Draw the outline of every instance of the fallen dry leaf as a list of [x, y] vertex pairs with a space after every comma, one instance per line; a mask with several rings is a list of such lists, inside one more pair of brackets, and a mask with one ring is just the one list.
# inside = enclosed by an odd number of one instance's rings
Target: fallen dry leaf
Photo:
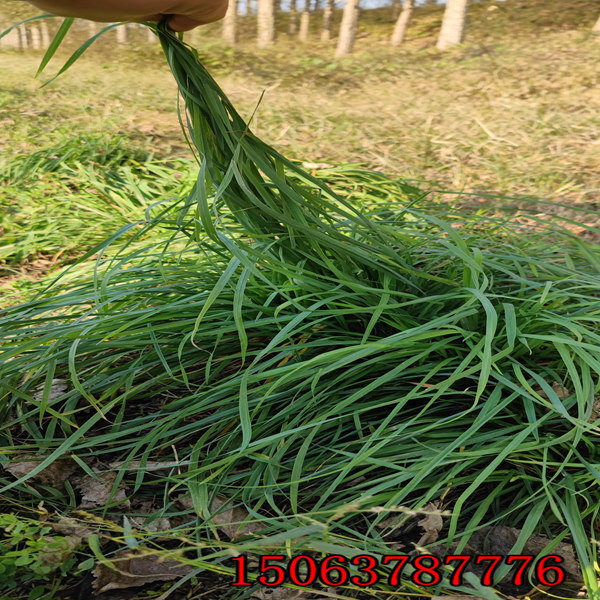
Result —
[[168, 558], [164, 559], [155, 555], [137, 555], [135, 551], [129, 550], [123, 550], [118, 552], [110, 558], [118, 571], [113, 570], [101, 563], [96, 568], [93, 572], [95, 579], [93, 586], [96, 593], [103, 593], [111, 590], [135, 587], [158, 581], [169, 581], [178, 579], [193, 571], [193, 567]]
[[261, 600], [295, 600], [309, 597], [309, 592], [302, 590], [280, 587], [275, 587], [271, 588], [262, 588], [255, 592], [251, 597]]
[[437, 500], [428, 504], [423, 509], [414, 510], [399, 506], [390, 508], [378, 507], [373, 507], [370, 512], [386, 512], [391, 510], [400, 512], [394, 514], [374, 526], [380, 529], [384, 529], [388, 528], [391, 530], [385, 534], [387, 538], [391, 535], [398, 529], [401, 520], [406, 518], [406, 515], [415, 516], [423, 515], [426, 517], [417, 523], [426, 531], [417, 544], [420, 546], [437, 540], [439, 532], [443, 525], [442, 516], [451, 516], [451, 512], [440, 510], [441, 501]]
[[57, 523], [48, 522], [48, 526], [49, 524], [57, 534], [68, 536], [73, 536], [81, 538], [81, 540], [86, 541], [94, 532], [88, 528], [84, 527], [75, 519], [70, 517], [62, 516]]
[[[65, 380], [59, 379], [53, 379], [51, 383], [51, 387], [49, 396], [48, 401], [52, 401], [58, 398], [67, 392], [67, 384]], [[36, 390], [33, 396], [34, 401], [41, 402], [43, 398], [44, 385], [40, 385]]]
[[120, 470], [123, 468], [128, 471], [137, 471], [143, 466], [144, 470], [158, 476], [162, 476], [167, 475], [172, 469], [188, 465], [190, 461], [184, 461], [180, 462], [174, 461], [147, 461], [144, 463], [140, 460], [133, 460], [128, 462], [122, 461], [118, 461], [109, 463], [108, 470]]
[[387, 536], [391, 535], [399, 527], [401, 519], [404, 517], [400, 514], [395, 514], [376, 524], [375, 527], [379, 529], [385, 529], [390, 528], [390, 531], [385, 535]]
[[475, 596], [469, 595], [449, 595], [447, 596], [434, 596], [429, 600], [484, 600], [483, 598]]
[[419, 521], [418, 524], [424, 531], [424, 533], [417, 543], [417, 546], [423, 547], [438, 540], [440, 532], [443, 526], [442, 514], [440, 509], [441, 503], [440, 501], [429, 502], [422, 510], [426, 514], [425, 518]]
[[150, 533], [154, 533], [171, 530], [171, 523], [169, 519], [165, 517], [160, 517], [151, 521], [146, 524], [147, 517], [137, 516], [136, 517], [130, 516], [129, 519], [134, 529], [143, 530]]
[[[222, 531], [233, 541], [248, 534], [259, 531], [263, 528], [259, 523], [249, 522], [243, 523], [248, 519], [249, 514], [244, 508], [238, 507], [234, 507], [214, 515], [213, 520], [220, 530]], [[229, 499], [218, 496], [213, 501], [211, 507], [211, 512], [214, 513], [230, 502]]]
[[594, 422], [600, 419], [600, 396], [596, 396], [594, 400], [591, 412], [590, 418], [590, 422]]
[[94, 473], [98, 473], [98, 480], [88, 475], [77, 478], [74, 482], [77, 488], [82, 492], [82, 496], [79, 508], [84, 509], [100, 507], [104, 507], [109, 503], [117, 503], [124, 508], [129, 508], [130, 504], [127, 495], [125, 485], [120, 485], [114, 494], [111, 496], [115, 481], [117, 477], [117, 473], [113, 472], [107, 472], [101, 473], [94, 469]]
[[[551, 385], [553, 390], [556, 394], [560, 400], [564, 400], [571, 395], [570, 391], [559, 383], [554, 381]], [[548, 399], [547, 393], [543, 389], [539, 388], [533, 388], [535, 392], [543, 398]]]
[[68, 535], [58, 539], [51, 536], [45, 536], [43, 540], [49, 542], [42, 549], [41, 554], [41, 558], [43, 565], [55, 569], [62, 565], [73, 552], [77, 548], [81, 545], [83, 541], [81, 537], [74, 535]]
[[[254, 533], [261, 530], [262, 526], [258, 523], [252, 522], [243, 523], [248, 519], [249, 514], [244, 508], [238, 507], [229, 508], [217, 514], [213, 514], [231, 501], [229, 499], [222, 496], [217, 496], [213, 501], [211, 506], [210, 513], [214, 515], [212, 519], [216, 526], [233, 541], [248, 534]], [[178, 497], [178, 501], [189, 510], [196, 510], [190, 495]]]
[[[582, 572], [575, 553], [574, 547], [570, 544], [562, 542], [551, 552], [559, 555], [565, 560], [561, 565], [564, 569], [566, 573], [576, 580], [582, 580]], [[551, 540], [544, 536], [537, 536], [533, 535], [527, 542], [522, 553], [537, 555], [549, 544]], [[520, 533], [517, 529], [516, 531]]]
[[[484, 527], [473, 534], [464, 553], [480, 555], [506, 555], [511, 554], [511, 550], [522, 531], [511, 527], [497, 526], [499, 527]], [[581, 580], [582, 576], [581, 570], [572, 545], [565, 543], [559, 543], [551, 553], [562, 556], [564, 561], [561, 565], [567, 574], [576, 580]], [[520, 554], [537, 556], [551, 542], [546, 536], [533, 535], [527, 541]]]
[[[65, 480], [75, 472], [78, 467], [77, 463], [69, 458], [56, 460], [31, 478], [44, 484], [54, 487], [62, 487]], [[13, 459], [2, 467], [18, 479], [25, 476], [38, 467], [41, 461], [40, 457], [29, 455], [22, 455]]]
[[178, 502], [186, 509], [191, 511], [195, 511], [195, 506], [191, 497], [188, 493], [184, 495], [180, 496], [177, 498], [177, 502]]

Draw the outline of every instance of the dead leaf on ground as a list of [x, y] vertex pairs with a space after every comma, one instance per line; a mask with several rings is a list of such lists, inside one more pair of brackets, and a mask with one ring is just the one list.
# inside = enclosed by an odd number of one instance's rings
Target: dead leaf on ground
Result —
[[131, 550], [122, 550], [109, 558], [118, 570], [113, 570], [104, 564], [100, 563], [93, 572], [95, 579], [93, 586], [96, 593], [103, 593], [111, 590], [142, 586], [148, 583], [176, 580], [195, 570], [191, 566], [182, 564], [175, 560], [161, 557], [154, 555], [140, 556]]
[[590, 418], [590, 422], [594, 422], [600, 419], [600, 396], [596, 396], [594, 400], [592, 407]]
[[402, 514], [395, 514], [376, 524], [375, 527], [378, 529], [385, 529], [389, 528], [391, 530], [385, 535], [391, 535], [400, 525], [400, 521], [404, 518]]
[[435, 501], [427, 504], [422, 511], [426, 513], [425, 518], [419, 521], [418, 524], [424, 531], [424, 533], [417, 543], [417, 546], [423, 547], [438, 540], [440, 532], [443, 526], [442, 511], [440, 510], [441, 502], [439, 501]]
[[68, 535], [61, 538], [57, 538], [50, 536], [45, 536], [43, 540], [49, 542], [41, 549], [41, 560], [44, 566], [50, 567], [54, 569], [62, 565], [73, 552], [76, 549], [82, 544], [83, 539], [76, 535]]
[[[564, 400], [570, 396], [572, 392], [571, 392], [566, 388], [557, 382], [552, 382], [551, 386], [553, 390], [561, 401]], [[547, 394], [543, 389], [539, 388], [532, 388], [538, 395], [546, 399], [549, 399]]]
[[177, 502], [181, 504], [184, 508], [191, 511], [195, 511], [195, 506], [192, 499], [190, 494], [187, 494], [180, 496], [177, 498]]
[[[213, 520], [216, 525], [233, 541], [248, 534], [262, 530], [262, 524], [251, 522], [244, 523], [250, 516], [247, 510], [241, 507], [233, 507], [214, 515]], [[213, 501], [211, 507], [211, 511], [213, 514], [231, 501], [224, 497], [218, 496]]]
[[144, 463], [139, 460], [126, 461], [118, 461], [109, 463], [108, 468], [110, 470], [119, 470], [124, 469], [128, 471], [137, 471], [143, 467], [144, 471], [149, 472], [160, 477], [166, 475], [175, 468], [189, 465], [189, 461], [177, 462], [179, 461], [147, 461]]
[[126, 487], [121, 484], [111, 497], [117, 474], [116, 472], [107, 472], [101, 473], [95, 470], [98, 475], [98, 480], [88, 475], [77, 478], [74, 482], [77, 488], [82, 492], [82, 497], [78, 508], [85, 509], [103, 507], [109, 503], [114, 504], [118, 504], [123, 508], [130, 508], [130, 503], [127, 498]]
[[135, 529], [145, 531], [149, 533], [154, 533], [172, 530], [171, 521], [165, 517], [160, 517], [151, 521], [146, 523], [147, 517], [135, 517], [129, 516], [129, 520]]
[[441, 501], [437, 500], [429, 503], [422, 509], [414, 510], [399, 506], [389, 508], [379, 507], [372, 508], [370, 512], [399, 511], [400, 514], [394, 514], [383, 521], [375, 525], [378, 529], [391, 529], [386, 534], [387, 537], [394, 533], [400, 525], [401, 520], [406, 519], [406, 515], [417, 516], [424, 515], [424, 518], [417, 523], [425, 530], [425, 534], [421, 538], [418, 543], [419, 546], [434, 542], [438, 539], [439, 533], [443, 525], [443, 516], [451, 516], [451, 512], [440, 510]]
[[[511, 550], [521, 533], [520, 529], [509, 527], [500, 526], [496, 527], [484, 527], [473, 534], [464, 553], [482, 555], [506, 555], [511, 554]], [[559, 555], [565, 560], [561, 565], [567, 574], [576, 580], [581, 580], [582, 573], [572, 545], [562, 542], [557, 545], [552, 551], [553, 554]], [[550, 542], [546, 536], [533, 535], [526, 542], [521, 554], [538, 556]]]
[[[54, 400], [58, 398], [67, 392], [67, 384], [65, 380], [59, 379], [53, 379], [51, 383], [51, 387], [48, 399], [49, 402]], [[43, 398], [44, 385], [40, 385], [36, 390], [33, 396], [34, 401], [41, 402]]]
[[[259, 523], [250, 521], [245, 523], [249, 516], [249, 514], [245, 508], [239, 507], [233, 507], [215, 514], [213, 514], [232, 501], [224, 496], [217, 496], [212, 503], [210, 511], [213, 515], [212, 520], [220, 531], [224, 533], [233, 541], [246, 535], [260, 531], [264, 527]], [[189, 494], [178, 498], [178, 500], [183, 506], [189, 510], [196, 510], [190, 495]]]
[[64, 516], [59, 519], [57, 523], [48, 522], [48, 525], [52, 527], [57, 534], [68, 536], [75, 536], [80, 538], [84, 541], [87, 541], [90, 536], [95, 532], [81, 525], [80, 522], [73, 518]]
[[483, 598], [475, 596], [469, 595], [449, 595], [447, 596], [434, 596], [429, 600], [484, 600]]
[[275, 587], [271, 588], [261, 588], [250, 597], [262, 600], [292, 600], [308, 598], [310, 594], [307, 591], [282, 587]]
[[[69, 458], [56, 460], [31, 478], [44, 484], [53, 487], [62, 487], [64, 481], [75, 472], [78, 467], [77, 463]], [[25, 476], [38, 467], [41, 461], [40, 457], [29, 455], [22, 455], [15, 458], [3, 466], [5, 470], [12, 474], [15, 478], [19, 479]]]

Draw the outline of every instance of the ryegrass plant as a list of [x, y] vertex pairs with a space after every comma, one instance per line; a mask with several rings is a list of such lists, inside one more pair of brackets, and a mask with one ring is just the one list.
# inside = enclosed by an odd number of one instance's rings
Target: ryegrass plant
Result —
[[[58, 263], [67, 259], [71, 260], [83, 250], [100, 243], [121, 227], [127, 227], [139, 220], [145, 209], [170, 197], [177, 197], [193, 183], [195, 164], [182, 159], [176, 163], [156, 160], [149, 153], [133, 149], [118, 139], [107, 136], [82, 136], [68, 139], [59, 139], [58, 143], [27, 156], [19, 156], [0, 162], [0, 228], [2, 241], [0, 247], [0, 273], [16, 270], [22, 264], [42, 256], [56, 256]], [[178, 179], [172, 177], [175, 169], [180, 175]]]
[[[3, 498], [34, 507], [41, 499], [59, 511], [76, 504], [75, 494], [34, 482], [37, 475], [58, 459], [71, 456], [83, 467], [109, 464], [131, 491], [128, 499], [159, 498], [157, 515], [181, 519], [179, 527], [145, 537], [146, 543], [169, 552], [165, 535], [189, 553], [180, 559], [202, 569], [231, 572], [225, 561], [234, 552], [264, 553], [270, 548], [344, 555], [388, 555], [411, 514], [437, 499], [449, 513], [437, 544], [460, 554], [474, 532], [485, 525], [506, 524], [522, 530], [512, 554], [519, 554], [532, 532], [548, 535], [552, 547], [565, 539], [574, 542], [590, 597], [598, 597], [595, 537], [598, 507], [599, 436], [600, 262], [598, 247], [575, 237], [557, 216], [544, 230], [526, 235], [507, 216], [467, 215], [420, 195], [416, 189], [372, 171], [333, 169], [315, 178], [256, 138], [188, 47], [163, 28], [156, 29], [183, 97], [190, 140], [199, 153], [200, 174], [189, 196], [173, 202], [141, 228], [137, 237], [156, 227], [173, 229], [170, 239], [139, 249], [132, 240], [97, 264], [95, 277], [60, 285], [28, 303], [5, 310], [0, 319], [4, 358], [1, 368], [3, 455], [40, 453], [39, 466], [18, 481], [3, 477]], [[239, 539], [224, 540], [218, 533], [214, 514], [232, 507], [242, 508], [246, 527]], [[163, 461], [178, 464], [157, 476], [147, 466]], [[68, 390], [54, 398], [52, 380], [66, 379]], [[127, 513], [123, 506], [102, 507], [103, 514]], [[187, 494], [195, 510], [182, 513], [181, 500]], [[402, 594], [419, 592], [406, 578]], [[386, 519], [397, 512], [403, 518], [393, 526]], [[495, 596], [471, 581], [480, 596]], [[215, 498], [226, 498], [226, 505], [215, 509]]]

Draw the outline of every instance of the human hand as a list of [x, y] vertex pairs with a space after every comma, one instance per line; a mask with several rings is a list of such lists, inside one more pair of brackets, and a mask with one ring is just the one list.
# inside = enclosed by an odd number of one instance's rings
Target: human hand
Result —
[[216, 21], [224, 17], [228, 4], [228, 0], [27, 0], [33, 5], [52, 14], [68, 17], [77, 17], [94, 21], [105, 22], [132, 21], [138, 22], [147, 21], [161, 21], [165, 15], [170, 15], [167, 24], [174, 31], [182, 32], [190, 30], [200, 25]]

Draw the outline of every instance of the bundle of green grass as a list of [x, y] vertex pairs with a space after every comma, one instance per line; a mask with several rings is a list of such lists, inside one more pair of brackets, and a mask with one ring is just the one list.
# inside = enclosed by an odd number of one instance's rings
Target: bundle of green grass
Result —
[[[442, 521], [425, 551], [466, 555], [472, 534], [485, 527], [507, 524], [520, 532], [510, 554], [520, 554], [533, 533], [547, 536], [549, 554], [563, 541], [574, 545], [590, 598], [598, 594], [594, 539], [599, 509], [600, 265], [598, 246], [577, 238], [556, 219], [527, 234], [501, 212], [470, 215], [421, 195], [411, 186], [365, 170], [343, 168], [326, 170], [318, 180], [256, 138], [189, 47], [160, 26], [157, 32], [185, 103], [189, 137], [199, 156], [199, 177], [190, 195], [148, 211], [138, 235], [159, 229], [165, 240], [142, 249], [127, 245], [97, 263], [95, 275], [57, 284], [26, 303], [3, 310], [0, 322], [4, 359], [0, 367], [4, 460], [39, 452], [40, 464], [19, 480], [3, 474], [3, 502], [35, 507], [42, 498], [48, 510], [69, 511], [78, 503], [72, 488], [42, 482], [37, 476], [56, 461], [70, 457], [82, 470], [116, 471], [113, 493], [126, 484], [129, 505], [116, 501], [98, 510], [105, 516], [135, 513], [136, 502], [153, 500], [152, 519], [170, 518], [172, 530], [127, 533], [157, 553], [173, 553], [196, 570], [233, 574], [230, 558], [235, 552], [356, 556], [415, 552], [420, 511], [439, 511]], [[447, 578], [427, 593], [450, 591], [497, 597], [472, 578], [453, 588]], [[406, 569], [401, 586], [389, 586], [385, 577], [369, 593], [420, 594]], [[343, 585], [345, 598], [358, 594], [357, 586]], [[231, 587], [230, 595], [251, 593]]]

